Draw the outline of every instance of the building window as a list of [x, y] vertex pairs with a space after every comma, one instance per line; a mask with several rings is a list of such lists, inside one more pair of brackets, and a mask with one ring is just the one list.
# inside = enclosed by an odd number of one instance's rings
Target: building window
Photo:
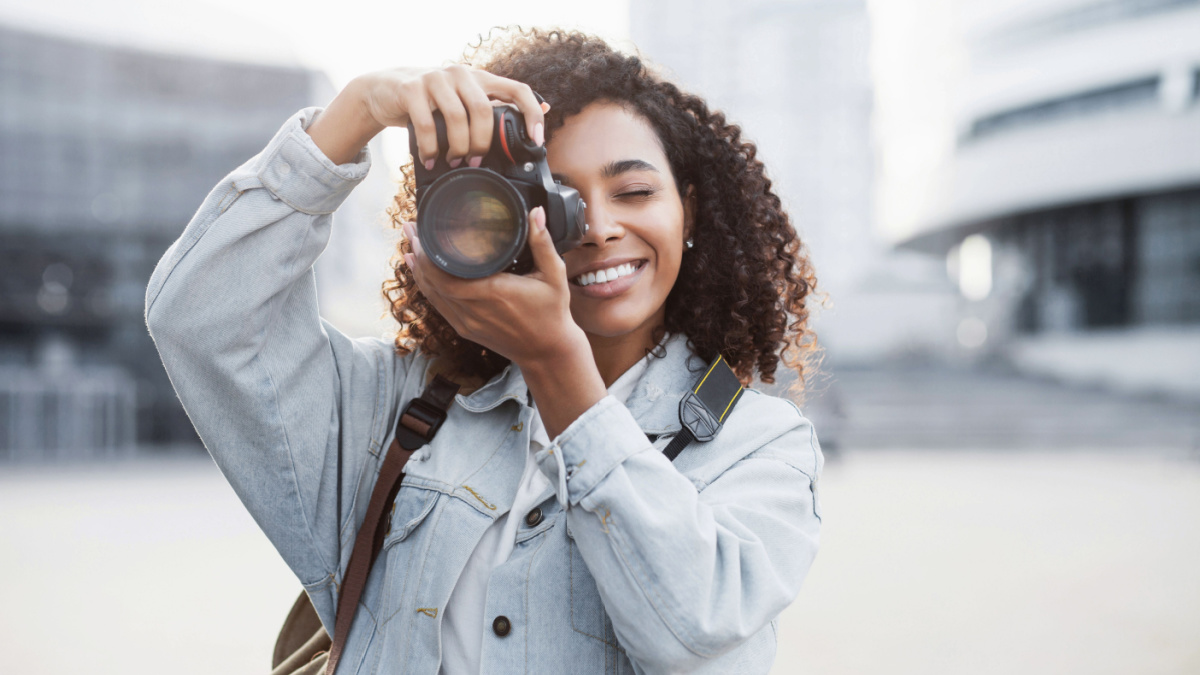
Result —
[[1157, 105], [1159, 101], [1160, 76], [1152, 76], [1036, 103], [996, 113], [979, 118], [972, 123], [961, 142], [972, 142], [1002, 133], [1064, 120], [1099, 114], [1136, 107]]

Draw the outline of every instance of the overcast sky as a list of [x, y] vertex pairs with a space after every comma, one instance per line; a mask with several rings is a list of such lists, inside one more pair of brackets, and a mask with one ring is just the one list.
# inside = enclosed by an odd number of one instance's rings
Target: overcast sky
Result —
[[338, 88], [359, 73], [391, 66], [431, 66], [458, 58], [467, 43], [494, 25], [558, 25], [582, 28], [616, 41], [628, 40], [629, 0], [584, 3], [549, 0], [529, 0], [430, 2], [359, 0], [340, 0], [336, 3], [299, 0], [129, 0], [0, 0], [0, 22], [63, 34], [152, 49], [272, 63], [301, 64], [327, 72]]

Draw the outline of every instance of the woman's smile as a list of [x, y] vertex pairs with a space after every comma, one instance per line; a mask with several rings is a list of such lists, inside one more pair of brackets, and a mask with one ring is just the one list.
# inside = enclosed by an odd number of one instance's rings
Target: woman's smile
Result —
[[640, 345], [653, 344], [652, 331], [663, 323], [665, 302], [677, 278], [688, 228], [684, 208], [667, 159], [655, 131], [644, 118], [621, 105], [604, 101], [593, 103], [568, 119], [547, 144], [548, 160], [556, 179], [578, 190], [587, 204], [586, 215], [589, 228], [579, 247], [565, 253], [573, 319], [589, 336], [628, 339]]
[[590, 270], [581, 273], [571, 278], [572, 293], [580, 293], [588, 297], [601, 298], [608, 298], [617, 296], [631, 288], [639, 279], [648, 261], [644, 259], [621, 262], [606, 262], [590, 266]]

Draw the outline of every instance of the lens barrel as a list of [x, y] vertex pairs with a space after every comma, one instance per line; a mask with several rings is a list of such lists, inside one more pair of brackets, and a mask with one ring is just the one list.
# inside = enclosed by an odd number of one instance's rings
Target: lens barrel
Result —
[[[481, 278], [506, 270], [522, 275], [533, 269], [532, 255], [527, 245], [529, 234], [528, 212], [532, 207], [545, 206], [546, 226], [559, 255], [579, 245], [586, 231], [585, 207], [577, 191], [554, 180], [547, 162], [545, 148], [537, 144], [526, 131], [524, 117], [514, 105], [506, 104], [493, 107], [493, 140], [479, 167], [451, 167], [443, 154], [438, 155], [430, 169], [419, 162], [415, 130], [409, 124], [409, 139], [417, 201], [417, 228], [424, 252], [438, 267], [453, 275], [469, 279]], [[448, 146], [445, 120], [438, 110], [433, 115], [439, 149]]]
[[528, 238], [528, 208], [525, 200], [512, 184], [494, 171], [480, 168], [464, 168], [446, 173], [430, 185], [421, 202], [417, 220], [418, 234], [427, 255], [442, 269], [457, 276], [470, 279], [486, 277], [499, 272], [513, 265], [524, 249]]

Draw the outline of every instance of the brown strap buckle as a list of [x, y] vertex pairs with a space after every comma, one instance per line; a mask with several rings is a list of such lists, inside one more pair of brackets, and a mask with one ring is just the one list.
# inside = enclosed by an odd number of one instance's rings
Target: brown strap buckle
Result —
[[410, 401], [399, 417], [396, 429], [396, 439], [399, 445], [406, 450], [413, 451], [430, 442], [435, 435], [447, 416], [446, 410], [454, 399], [459, 385], [437, 374], [433, 381], [425, 389], [420, 397]]

